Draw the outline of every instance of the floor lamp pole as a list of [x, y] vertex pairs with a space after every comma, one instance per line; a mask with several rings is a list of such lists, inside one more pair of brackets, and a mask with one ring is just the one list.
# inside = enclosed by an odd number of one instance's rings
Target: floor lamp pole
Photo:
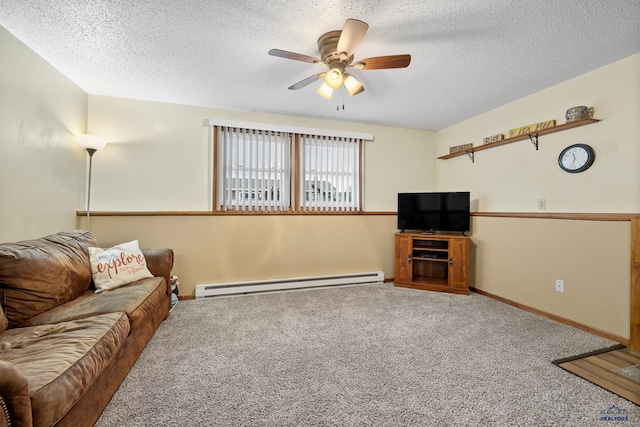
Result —
[[89, 165], [88, 180], [87, 203], [87, 208], [86, 206], [87, 213], [86, 230], [90, 231], [90, 204], [91, 188], [92, 166], [92, 160], [93, 154], [98, 150], [90, 148], [85, 149], [89, 155]]

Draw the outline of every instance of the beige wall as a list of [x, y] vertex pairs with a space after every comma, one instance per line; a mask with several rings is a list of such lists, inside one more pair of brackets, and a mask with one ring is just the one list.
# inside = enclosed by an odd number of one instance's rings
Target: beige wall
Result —
[[210, 205], [211, 183], [210, 177], [211, 140], [209, 128], [202, 123], [208, 118], [217, 118], [369, 133], [374, 134], [374, 141], [365, 142], [365, 211], [396, 211], [396, 194], [401, 191], [429, 191], [435, 189], [435, 170], [433, 166], [435, 151], [435, 134], [431, 132], [351, 123], [222, 110], [209, 108], [89, 95], [89, 132], [107, 138], [110, 142], [105, 149], [95, 155], [92, 188], [92, 209], [98, 211], [189, 211], [208, 210]]
[[[595, 116], [602, 122], [539, 137], [539, 151], [527, 140], [475, 153], [475, 164], [464, 155], [447, 160], [436, 160], [437, 188], [441, 190], [468, 188], [479, 212], [529, 212], [537, 210], [537, 201], [543, 197], [546, 201], [546, 210], [552, 212], [640, 212], [640, 101], [640, 53], [578, 77], [438, 132], [436, 136], [438, 156], [448, 153], [448, 147], [465, 143], [482, 144], [482, 138], [499, 133], [508, 134], [509, 129], [555, 118], [558, 124], [565, 122], [564, 115], [567, 108], [578, 105], [594, 106]], [[558, 167], [558, 155], [562, 149], [574, 143], [587, 143], [597, 151], [594, 165], [584, 173], [570, 174], [563, 171]]]
[[[630, 222], [586, 221], [538, 219], [474, 217], [472, 223], [473, 228], [471, 265], [472, 282], [477, 288], [492, 294], [625, 338], [629, 338], [630, 274]], [[555, 279], [565, 280], [565, 293], [555, 291]]]
[[76, 142], [74, 135], [86, 131], [87, 111], [87, 94], [0, 26], [0, 240], [4, 242], [36, 237], [76, 227], [75, 211], [80, 207], [85, 183], [86, 154]]
[[[170, 247], [174, 250], [175, 262], [173, 273], [180, 278], [180, 295], [193, 295], [196, 284], [204, 284], [373, 271], [384, 271], [386, 277], [393, 277], [394, 247], [394, 234], [396, 230], [396, 215], [366, 215], [322, 216], [302, 215], [226, 216], [137, 216], [132, 217], [112, 216], [92, 217], [92, 228], [101, 246], [110, 246], [137, 238], [142, 248]], [[82, 227], [85, 221], [79, 220]]]
[[[227, 111], [208, 108], [89, 95], [89, 132], [106, 137], [111, 143], [94, 157], [92, 207], [94, 211], [204, 211], [210, 209], [211, 182], [209, 161], [211, 154], [209, 129], [203, 124], [206, 119], [217, 118], [372, 133], [375, 140], [365, 142], [364, 198], [366, 211], [395, 211], [398, 191], [429, 191], [435, 189], [435, 135], [431, 132], [262, 114]], [[267, 216], [196, 216], [92, 217], [92, 228], [101, 245], [109, 246], [127, 240], [138, 239], [146, 247], [171, 246], [176, 254], [175, 272], [180, 278], [182, 295], [192, 295], [197, 284], [383, 270], [388, 278], [393, 276], [393, 235], [396, 230], [396, 215], [330, 216], [271, 215]]]
[[[593, 106], [598, 123], [539, 137], [539, 151], [527, 140], [475, 153], [475, 163], [465, 156], [436, 161], [436, 187], [443, 191], [464, 187], [470, 190], [475, 210], [482, 212], [537, 212], [537, 199], [546, 199], [546, 212], [612, 213], [640, 213], [640, 61], [639, 54], [578, 77], [438, 132], [436, 136], [438, 156], [447, 153], [450, 146], [466, 143], [482, 144], [482, 138], [499, 133], [507, 134], [510, 128], [552, 119], [564, 124], [564, 113], [568, 107], [579, 105]], [[620, 222], [474, 217], [472, 235], [475, 250], [472, 268], [473, 284], [479, 289], [536, 309], [629, 339], [630, 247], [630, 222]], [[568, 174], [558, 167], [558, 155], [563, 148], [574, 143], [587, 143], [596, 150], [595, 164], [584, 173]], [[555, 279], [565, 280], [566, 292], [562, 294], [555, 292]]]

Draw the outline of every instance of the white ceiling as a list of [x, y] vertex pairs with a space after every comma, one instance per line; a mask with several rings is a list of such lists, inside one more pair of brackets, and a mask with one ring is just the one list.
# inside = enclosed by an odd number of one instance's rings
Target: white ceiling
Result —
[[[228, 109], [261, 112], [431, 130], [441, 129], [594, 69], [640, 52], [640, 0], [387, 0], [383, 1], [315, 0], [108, 0], [1, 0], [0, 5], [0, 24], [89, 93]], [[317, 37], [328, 31], [341, 30], [347, 17], [365, 21], [371, 26], [356, 51], [355, 58], [411, 53], [412, 61], [407, 69], [352, 71], [367, 88], [362, 94], [344, 99], [345, 110], [336, 111], [337, 101], [326, 101], [315, 92], [320, 82], [296, 91], [286, 89], [295, 82], [325, 70], [325, 66], [268, 56], [271, 47], [317, 57]]]

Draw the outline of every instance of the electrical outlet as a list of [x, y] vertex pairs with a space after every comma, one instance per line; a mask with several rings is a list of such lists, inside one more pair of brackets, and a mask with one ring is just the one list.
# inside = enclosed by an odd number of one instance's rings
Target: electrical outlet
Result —
[[555, 284], [555, 289], [557, 292], [564, 293], [564, 280], [556, 279]]
[[546, 208], [546, 200], [543, 198], [539, 199], [538, 200], [538, 210], [545, 210]]

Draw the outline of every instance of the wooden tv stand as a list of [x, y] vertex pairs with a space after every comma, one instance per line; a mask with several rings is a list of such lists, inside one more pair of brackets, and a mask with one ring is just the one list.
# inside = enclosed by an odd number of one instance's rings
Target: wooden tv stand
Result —
[[464, 235], [442, 234], [398, 233], [395, 236], [395, 286], [469, 295], [468, 278], [469, 250], [469, 237]]

